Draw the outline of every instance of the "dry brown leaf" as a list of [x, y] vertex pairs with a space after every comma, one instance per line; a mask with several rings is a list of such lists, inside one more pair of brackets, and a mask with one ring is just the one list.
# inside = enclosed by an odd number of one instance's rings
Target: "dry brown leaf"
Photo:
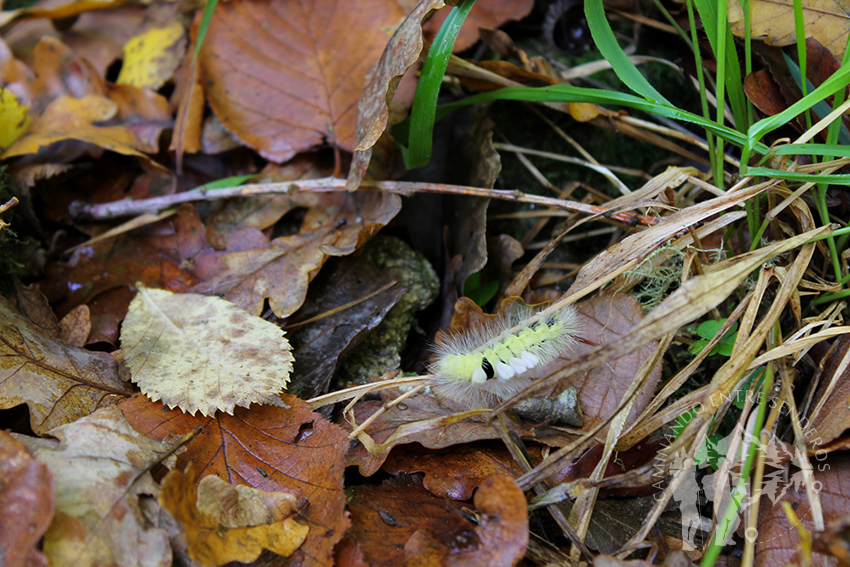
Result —
[[350, 152], [355, 144], [356, 106], [364, 87], [365, 78], [387, 43], [386, 27], [396, 24], [405, 16], [397, 3], [380, 0], [293, 2], [282, 0], [235, 0], [219, 5], [212, 17], [200, 56], [200, 63], [204, 86], [212, 108], [234, 136], [272, 161], [285, 162], [298, 153], [327, 142]]
[[388, 480], [381, 486], [360, 486], [353, 490], [354, 496], [349, 504], [353, 525], [349, 533], [351, 538], [358, 543], [365, 557], [373, 567], [404, 565], [487, 566], [514, 566], [525, 553], [528, 541], [527, 505], [524, 494], [511, 479], [502, 476], [490, 477], [483, 482], [476, 493], [474, 502], [478, 513], [478, 525], [473, 524], [462, 515], [459, 508], [425, 491], [417, 477], [402, 476]]
[[169, 454], [172, 446], [145, 438], [130, 426], [116, 407], [112, 406], [48, 432], [54, 439], [38, 439], [18, 436], [31, 450], [36, 458], [47, 466], [53, 474], [56, 514], [44, 537], [44, 552], [54, 567], [75, 567], [102, 565], [153, 567], [167, 567], [171, 565], [171, 548], [166, 531], [153, 527], [143, 514], [138, 502], [143, 495], [155, 495], [160, 491], [149, 472], [151, 466]]
[[363, 151], [372, 147], [386, 128], [389, 111], [388, 105], [392, 100], [402, 76], [418, 60], [423, 47], [422, 30], [422, 21], [428, 14], [445, 6], [444, 0], [420, 0], [397, 29], [387, 44], [380, 59], [372, 71], [371, 78], [358, 104], [357, 131], [357, 144], [355, 150]]
[[46, 564], [46, 558], [35, 548], [53, 518], [53, 491], [50, 472], [44, 465], [35, 460], [26, 447], [5, 431], [0, 430], [0, 520], [0, 565], [7, 567], [33, 567]]
[[423, 486], [432, 494], [441, 498], [446, 497], [456, 500], [467, 500], [471, 498], [475, 489], [486, 479], [496, 475], [505, 476], [512, 479], [518, 478], [523, 472], [505, 448], [486, 444], [466, 444], [442, 450], [434, 450], [424, 449], [415, 443], [398, 448], [392, 452], [382, 467], [384, 471], [396, 476], [400, 473], [424, 473]]
[[346, 186], [349, 191], [356, 190], [365, 175], [371, 156], [372, 148], [386, 128], [389, 112], [389, 106], [404, 74], [418, 60], [423, 47], [422, 21], [428, 14], [445, 6], [444, 0], [420, 0], [397, 29], [386, 45], [380, 59], [370, 73], [370, 79], [358, 102], [356, 130], [356, 146]]
[[152, 401], [160, 400], [171, 408], [177, 407], [193, 415], [197, 411], [206, 416], [220, 410], [232, 414], [235, 406], [247, 407], [254, 403], [276, 405], [280, 403], [278, 395], [286, 387], [292, 367], [292, 358], [289, 344], [279, 327], [258, 317], [254, 317], [231, 303], [219, 298], [186, 293], [178, 294], [137, 284], [139, 292], [131, 303], [122, 327], [121, 338], [124, 360], [131, 372], [131, 378]]
[[116, 363], [110, 355], [69, 346], [44, 336], [27, 320], [14, 311], [4, 299], [0, 298], [0, 408], [7, 409], [24, 403], [29, 406], [32, 430], [39, 434], [87, 415], [100, 406], [116, 402], [132, 393], [132, 387], [119, 378]]
[[[803, 0], [802, 6], [807, 36], [813, 37], [835, 54], [840, 61], [843, 57], [848, 37], [850, 33], [850, 4], [845, 0]], [[753, 38], [764, 37], [767, 44], [780, 46], [789, 45], [796, 41], [794, 6], [794, 0], [752, 0], [750, 4], [751, 20], [751, 31]], [[745, 34], [743, 9], [739, 0], [730, 0], [728, 4], [728, 18], [734, 34], [742, 38]]]
[[177, 468], [182, 469], [191, 461], [206, 473], [214, 474], [232, 484], [244, 484], [268, 492], [286, 492], [307, 503], [299, 521], [309, 526], [310, 531], [305, 542], [287, 563], [288, 567], [328, 565], [331, 559], [334, 547], [348, 527], [348, 521], [344, 514], [345, 496], [343, 489], [344, 453], [350, 444], [343, 430], [310, 409], [306, 403], [292, 396], [283, 393], [282, 398], [289, 408], [262, 406], [249, 409], [237, 408], [233, 416], [220, 413], [213, 417], [193, 417], [175, 410], [168, 410], [138, 394], [120, 406], [136, 428], [151, 438], [161, 439], [170, 434], [184, 435], [198, 428], [198, 434], [186, 445], [186, 452], [178, 456]]
[[[209, 248], [204, 237], [204, 228], [197, 212], [191, 205], [182, 205], [173, 216], [105, 241], [97, 242], [75, 252], [68, 263], [52, 264], [48, 269], [47, 279], [40, 283], [41, 289], [62, 317], [79, 304], [89, 304], [92, 314], [93, 328], [110, 342], [117, 344], [118, 324], [123, 319], [133, 294], [129, 289], [139, 280], [146, 286], [163, 288], [176, 292], [183, 292], [200, 280], [187, 270], [194, 264], [197, 256]], [[103, 316], [111, 320], [108, 324], [102, 320]]]
[[[466, 19], [455, 43], [453, 51], [457, 53], [472, 47], [479, 39], [479, 28], [497, 28], [511, 20], [520, 20], [529, 14], [534, 4], [534, 0], [495, 0], [488, 2], [476, 2]], [[450, 10], [442, 10], [429, 20], [425, 29], [427, 35], [432, 37], [439, 29]]]
[[61, 330], [60, 340], [65, 343], [72, 346], [80, 347], [84, 347], [91, 331], [91, 315], [89, 307], [85, 305], [80, 305], [73, 309], [59, 322]]
[[85, 142], [126, 155], [145, 156], [135, 149], [138, 144], [136, 136], [124, 126], [98, 126], [94, 123], [107, 121], [115, 117], [119, 107], [112, 101], [104, 97], [91, 95], [78, 99], [63, 95], [52, 102], [41, 115], [35, 117], [29, 132], [15, 142], [0, 155], [0, 160], [15, 156], [37, 153], [40, 148], [59, 141], [70, 139]]
[[[814, 531], [814, 522], [805, 487], [802, 482], [796, 482], [802, 475], [799, 471], [788, 481], [782, 481], [780, 488], [784, 491], [776, 501], [766, 496], [775, 496], [769, 491], [760, 498], [759, 524], [756, 538], [755, 565], [762, 567], [783, 567], [793, 560], [800, 542], [798, 530], [790, 522], [783, 509], [782, 502], [790, 503], [798, 519], [809, 532]], [[815, 480], [818, 484], [820, 501], [823, 511], [824, 520], [828, 521], [850, 514], [850, 457], [845, 453], [834, 453], [822, 460], [812, 459]], [[815, 553], [813, 557], [813, 565], [835, 565], [828, 557]], [[773, 473], [781, 475], [785, 472], [780, 470]], [[796, 563], [801, 564], [798, 557]]]
[[[278, 237], [263, 246], [235, 246], [239, 241], [231, 240], [227, 247], [245, 251], [224, 252], [216, 255], [219, 266], [209, 268], [209, 273], [216, 274], [191, 289], [195, 292], [219, 295], [257, 316], [261, 313], [266, 299], [276, 315], [280, 317], [288, 316], [300, 307], [306, 294], [308, 284], [329, 256], [345, 256], [358, 248], [396, 215], [400, 208], [400, 197], [386, 193], [365, 192], [352, 194], [344, 193], [278, 195], [265, 201], [278, 218], [297, 206], [308, 209], [299, 232], [295, 235]], [[258, 238], [266, 239], [257, 229], [246, 228], [232, 233], [235, 238], [244, 239], [252, 234]], [[263, 216], [268, 220], [268, 212]]]
[[283, 492], [265, 492], [241, 485], [235, 487], [214, 476], [205, 476], [196, 488], [192, 473], [173, 470], [163, 479], [160, 503], [181, 524], [190, 557], [203, 567], [215, 567], [234, 561], [248, 563], [256, 560], [264, 548], [284, 557], [290, 556], [304, 543], [310, 528], [296, 521], [293, 516], [298, 512], [295, 497]]
[[832, 442], [844, 433], [850, 426], [850, 408], [847, 403], [850, 398], [850, 373], [847, 368], [850, 363], [850, 336], [846, 335], [838, 338], [828, 352], [816, 377], [818, 388], [812, 403], [812, 410], [808, 419], [807, 443], [814, 449]]

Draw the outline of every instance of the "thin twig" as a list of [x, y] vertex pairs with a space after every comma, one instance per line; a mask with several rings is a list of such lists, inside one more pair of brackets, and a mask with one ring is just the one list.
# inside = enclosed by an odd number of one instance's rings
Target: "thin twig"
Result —
[[[102, 220], [157, 212], [183, 203], [245, 197], [266, 194], [282, 194], [303, 192], [341, 192], [345, 190], [345, 179], [327, 178], [260, 184], [250, 184], [214, 189], [199, 188], [180, 193], [140, 200], [127, 199], [109, 203], [98, 204], [72, 203], [71, 214], [76, 220]], [[636, 224], [651, 226], [659, 222], [655, 217], [629, 212], [610, 213], [606, 208], [573, 201], [527, 194], [517, 190], [498, 190], [456, 185], [415, 182], [385, 181], [364, 181], [360, 189], [387, 192], [407, 196], [417, 193], [435, 193], [464, 195], [527, 203], [573, 211], [593, 215], [602, 215], [631, 225]]]

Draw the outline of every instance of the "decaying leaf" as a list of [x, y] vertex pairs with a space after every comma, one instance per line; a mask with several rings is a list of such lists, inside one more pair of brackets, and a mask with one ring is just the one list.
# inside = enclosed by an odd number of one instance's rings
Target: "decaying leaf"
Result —
[[166, 456], [173, 449], [170, 445], [147, 439], [134, 430], [115, 406], [110, 406], [70, 424], [53, 429], [48, 433], [56, 439], [40, 439], [18, 436], [39, 461], [47, 465], [53, 476], [56, 510], [54, 520], [44, 535], [44, 551], [53, 567], [74, 567], [106, 565], [152, 567], [167, 567], [171, 565], [171, 548], [166, 531], [153, 527], [143, 514], [139, 502], [143, 495], [156, 495], [160, 490], [148, 472], [151, 466]]
[[[230, 227], [231, 234], [227, 241], [228, 250], [215, 256], [220, 266], [208, 269], [214, 275], [192, 288], [195, 292], [220, 295], [258, 316], [261, 312], [266, 298], [275, 314], [280, 317], [288, 316], [300, 307], [306, 295], [308, 284], [329, 256], [345, 256], [360, 247], [398, 213], [401, 205], [399, 196], [385, 193], [365, 192], [354, 194], [340, 193], [328, 194], [306, 193], [277, 196], [263, 200], [266, 209], [262, 214], [263, 220], [272, 224], [289, 211], [303, 206], [308, 211], [297, 234], [277, 237], [270, 241], [257, 230], [247, 227], [237, 231]], [[239, 244], [250, 239], [253, 241], [247, 246]], [[265, 245], [252, 244], [263, 240]]]
[[343, 430], [311, 410], [309, 405], [293, 396], [283, 393], [282, 398], [289, 408], [262, 406], [247, 409], [237, 408], [233, 416], [221, 413], [213, 417], [191, 416], [175, 410], [170, 411], [140, 395], [127, 400], [121, 408], [137, 429], [152, 438], [162, 439], [171, 434], [184, 435], [198, 428], [198, 432], [186, 446], [186, 451], [178, 456], [177, 468], [181, 470], [191, 461], [207, 474], [214, 474], [231, 484], [243, 484], [268, 492], [287, 492], [306, 504], [298, 519], [311, 528], [304, 543], [287, 562], [288, 567], [306, 566], [317, 567], [330, 564], [333, 550], [350, 523], [344, 513], [346, 497], [343, 489], [344, 455], [350, 444]]
[[80, 348], [69, 346], [41, 334], [35, 326], [12, 309], [5, 299], [0, 298], [0, 408], [5, 409], [24, 403], [29, 406], [31, 423], [34, 432], [41, 434], [52, 428], [69, 423], [90, 413], [100, 406], [116, 402], [132, 393], [130, 385], [119, 379], [116, 361], [109, 354], [86, 351]]
[[[806, 35], [813, 37], [835, 54], [838, 59], [842, 60], [850, 30], [850, 6], [842, 0], [803, 0], [802, 7], [805, 23]], [[796, 40], [794, 0], [753, 0], [749, 3], [751, 14], [751, 32], [753, 37], [764, 36], [768, 44], [781, 46], [793, 44]], [[744, 15], [740, 0], [730, 0], [728, 6], [728, 18], [734, 34], [740, 37], [745, 36]]]
[[15, 439], [7, 432], [0, 430], [0, 508], [3, 512], [0, 516], [0, 565], [7, 567], [16, 567], [44, 565], [46, 561], [44, 556], [35, 548], [53, 518], [53, 491], [50, 472], [44, 465], [35, 460], [23, 444]]
[[284, 557], [290, 557], [305, 541], [310, 528], [296, 521], [293, 516], [297, 513], [296, 498], [290, 494], [281, 492], [268, 493], [243, 485], [233, 486], [214, 476], [205, 476], [196, 488], [192, 473], [173, 470], [163, 480], [160, 501], [182, 526], [190, 557], [203, 567], [214, 567], [234, 561], [248, 563], [255, 560], [264, 548]]
[[351, 151], [355, 143], [356, 107], [368, 72], [389, 40], [384, 28], [398, 23], [405, 15], [397, 3], [380, 0], [361, 0], [339, 3], [334, 0], [307, 2], [237, 0], [220, 4], [212, 17], [200, 57], [204, 88], [214, 111], [234, 136], [272, 161], [284, 163], [296, 154], [327, 141], [336, 146]]
[[125, 361], [131, 370], [132, 380], [154, 401], [161, 400], [171, 408], [177, 407], [191, 414], [199, 411], [205, 416], [221, 410], [232, 414], [235, 406], [247, 407], [252, 403], [279, 405], [279, 394], [287, 384], [292, 366], [291, 349], [280, 328], [258, 317], [254, 317], [226, 300], [194, 294], [175, 294], [169, 291], [147, 288], [139, 284], [139, 292], [130, 305], [121, 333]]

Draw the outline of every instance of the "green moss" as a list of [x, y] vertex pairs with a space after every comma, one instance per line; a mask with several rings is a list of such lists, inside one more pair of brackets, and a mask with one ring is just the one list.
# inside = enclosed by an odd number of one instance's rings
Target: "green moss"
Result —
[[408, 245], [398, 238], [379, 235], [368, 243], [364, 251], [364, 260], [372, 262], [382, 270], [392, 272], [407, 292], [363, 343], [348, 356], [340, 369], [340, 376], [345, 386], [368, 383], [372, 376], [380, 376], [389, 371], [399, 368], [401, 361], [400, 354], [404, 347], [417, 311], [424, 309], [435, 300], [439, 292], [439, 282], [436, 273], [425, 257], [411, 249]]

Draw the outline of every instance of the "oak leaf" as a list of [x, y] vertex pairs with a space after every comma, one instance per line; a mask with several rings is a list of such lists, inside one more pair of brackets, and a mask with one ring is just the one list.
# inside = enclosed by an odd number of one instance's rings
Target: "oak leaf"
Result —
[[74, 421], [103, 405], [116, 402], [132, 393], [130, 385], [119, 379], [116, 361], [109, 354], [86, 351], [80, 348], [69, 346], [41, 334], [34, 325], [14, 311], [4, 299], [0, 297], [0, 409], [7, 409], [24, 403], [29, 406], [31, 425], [34, 432], [41, 434], [52, 428]]
[[131, 371], [131, 379], [154, 401], [161, 400], [171, 408], [177, 407], [191, 414], [199, 411], [205, 416], [221, 410], [232, 414], [235, 406], [248, 407], [251, 403], [280, 404], [278, 395], [287, 384], [292, 367], [291, 349], [280, 327], [252, 315], [221, 298], [192, 294], [178, 294], [137, 284], [139, 292], [131, 303], [121, 333], [124, 360]]
[[[285, 317], [296, 311], [304, 301], [309, 283], [329, 256], [345, 256], [361, 246], [400, 211], [399, 196], [376, 192], [319, 194], [306, 192], [293, 195], [274, 195], [257, 202], [263, 205], [263, 223], [273, 223], [291, 210], [304, 207], [307, 211], [297, 235], [278, 237], [270, 241], [256, 228], [231, 229], [231, 237], [227, 239], [228, 251], [216, 255], [220, 267], [208, 269], [214, 274], [192, 288], [194, 292], [219, 295], [256, 315], [260, 314], [267, 298], [271, 308], [278, 317]], [[263, 239], [268, 244], [246, 247], [241, 243], [253, 235], [257, 236], [252, 240]]]
[[264, 492], [243, 485], [233, 486], [213, 475], [204, 477], [196, 489], [192, 473], [173, 470], [163, 479], [160, 501], [182, 526], [190, 557], [203, 567], [215, 567], [234, 561], [248, 563], [256, 560], [264, 548], [288, 558], [304, 543], [310, 528], [297, 522], [293, 517], [297, 512], [296, 498], [290, 494], [281, 492]]
[[74, 567], [101, 565], [163, 567], [171, 566], [171, 548], [166, 531], [152, 527], [138, 504], [142, 495], [156, 495], [160, 491], [149, 472], [151, 467], [171, 452], [172, 446], [145, 438], [132, 428], [114, 405], [69, 424], [53, 429], [48, 434], [56, 439], [39, 439], [17, 436], [53, 474], [56, 514], [44, 537], [44, 552], [54, 567]]

